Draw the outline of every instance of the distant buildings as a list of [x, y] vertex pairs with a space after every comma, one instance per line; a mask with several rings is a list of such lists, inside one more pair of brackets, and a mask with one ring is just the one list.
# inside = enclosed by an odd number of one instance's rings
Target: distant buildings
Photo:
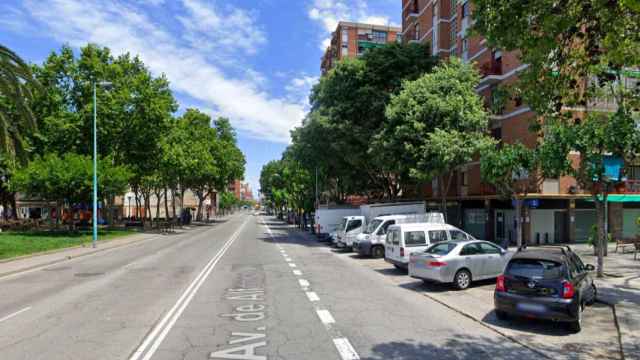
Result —
[[368, 49], [377, 47], [384, 44], [399, 41], [401, 29], [397, 27], [348, 22], [341, 21], [332, 35], [331, 42], [322, 59], [321, 69], [323, 75], [334, 67], [340, 60], [347, 58], [354, 58], [363, 54]]
[[236, 180], [229, 185], [228, 191], [234, 194], [236, 198], [241, 201], [250, 200], [254, 199], [253, 195], [252, 190], [249, 183], [244, 183], [240, 180]]

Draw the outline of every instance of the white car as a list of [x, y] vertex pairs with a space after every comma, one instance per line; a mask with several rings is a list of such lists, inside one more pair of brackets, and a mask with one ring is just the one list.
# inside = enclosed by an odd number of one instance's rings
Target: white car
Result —
[[399, 224], [390, 226], [387, 231], [387, 235], [385, 243], [385, 260], [395, 266], [396, 268], [407, 269], [411, 254], [423, 252], [433, 243], [454, 240], [475, 240], [474, 237], [454, 226], [448, 224], [434, 223], [410, 223], [408, 224]]

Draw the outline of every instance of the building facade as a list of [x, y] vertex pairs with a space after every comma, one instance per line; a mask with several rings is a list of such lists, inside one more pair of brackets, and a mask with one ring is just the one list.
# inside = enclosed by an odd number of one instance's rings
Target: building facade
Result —
[[[486, 40], [479, 36], [469, 36], [469, 29], [472, 25], [473, 4], [471, 0], [402, 0], [402, 42], [429, 44], [433, 55], [444, 58], [455, 56], [476, 65], [483, 77], [476, 91], [485, 99], [485, 103], [491, 114], [490, 129], [493, 137], [504, 143], [520, 142], [530, 147], [535, 147], [539, 139], [537, 134], [530, 131], [530, 125], [540, 119], [520, 98], [504, 98], [504, 87], [517, 81], [519, 72], [527, 67], [519, 61], [518, 52], [506, 52], [486, 47]], [[533, 187], [527, 197], [523, 216], [524, 240], [532, 244], [586, 242], [597, 217], [594, 207], [588, 196], [576, 183], [575, 179], [568, 177], [546, 179], [538, 186]], [[447, 197], [449, 201], [449, 219], [479, 238], [501, 242], [505, 240], [515, 241], [515, 212], [510, 200], [501, 199], [492, 187], [481, 182], [480, 163], [476, 161], [468, 164], [458, 171]], [[617, 202], [609, 204], [608, 214], [609, 228], [614, 237], [628, 237], [637, 235], [640, 215], [640, 207], [634, 203]], [[437, 184], [425, 184], [425, 193], [433, 208], [437, 207]], [[637, 180], [634, 174], [620, 191], [633, 192]], [[631, 169], [630, 174], [640, 173], [637, 169]], [[577, 153], [572, 160], [579, 161]]]
[[368, 49], [377, 47], [389, 43], [398, 42], [401, 29], [397, 27], [348, 22], [341, 21], [332, 35], [330, 45], [326, 50], [322, 59], [321, 68], [323, 75], [333, 68], [341, 60], [347, 58], [355, 58], [362, 55]]

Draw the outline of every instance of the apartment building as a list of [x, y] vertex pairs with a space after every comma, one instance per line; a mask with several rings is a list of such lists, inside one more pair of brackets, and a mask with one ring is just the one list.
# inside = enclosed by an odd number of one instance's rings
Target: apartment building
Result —
[[399, 41], [399, 36], [401, 29], [397, 27], [376, 25], [341, 21], [332, 35], [330, 44], [326, 50], [321, 63], [321, 69], [323, 75], [331, 69], [341, 60], [347, 58], [354, 58], [362, 55], [369, 49], [377, 47], [389, 43]]
[[[469, 32], [472, 22], [473, 5], [471, 0], [402, 0], [402, 38], [405, 43], [415, 42], [431, 45], [433, 55], [442, 57], [457, 56], [465, 61], [474, 63], [483, 76], [477, 91], [485, 100], [486, 105], [492, 114], [490, 124], [492, 136], [505, 143], [520, 142], [532, 148], [538, 142], [538, 134], [529, 131], [530, 125], [539, 118], [521, 99], [504, 99], [503, 87], [516, 81], [519, 72], [527, 66], [520, 62], [516, 52], [507, 52], [487, 47], [485, 39], [480, 36], [470, 36]], [[581, 190], [573, 178], [564, 177], [557, 179], [546, 179], [541, 185], [531, 189], [526, 201], [526, 208], [523, 216], [524, 240], [530, 243], [584, 242], [588, 239], [592, 225], [596, 223], [596, 212], [588, 194]], [[515, 240], [515, 213], [511, 202], [500, 198], [492, 187], [481, 182], [480, 163], [476, 161], [465, 166], [458, 173], [447, 197], [449, 201], [448, 218], [479, 238], [501, 242], [505, 239]], [[609, 228], [615, 237], [637, 235], [640, 215], [639, 203], [622, 201], [609, 203], [608, 215]], [[621, 193], [638, 193], [640, 169], [633, 168], [629, 173], [633, 174], [625, 185], [615, 190]], [[437, 183], [425, 185], [425, 194], [433, 207], [437, 207]], [[575, 155], [575, 161], [579, 161], [579, 156]]]

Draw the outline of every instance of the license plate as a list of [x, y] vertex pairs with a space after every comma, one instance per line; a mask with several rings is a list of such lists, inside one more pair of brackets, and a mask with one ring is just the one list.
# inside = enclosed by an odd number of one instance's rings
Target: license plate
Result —
[[527, 303], [518, 303], [516, 307], [517, 309], [522, 311], [540, 313], [545, 311], [545, 306], [543, 305]]

